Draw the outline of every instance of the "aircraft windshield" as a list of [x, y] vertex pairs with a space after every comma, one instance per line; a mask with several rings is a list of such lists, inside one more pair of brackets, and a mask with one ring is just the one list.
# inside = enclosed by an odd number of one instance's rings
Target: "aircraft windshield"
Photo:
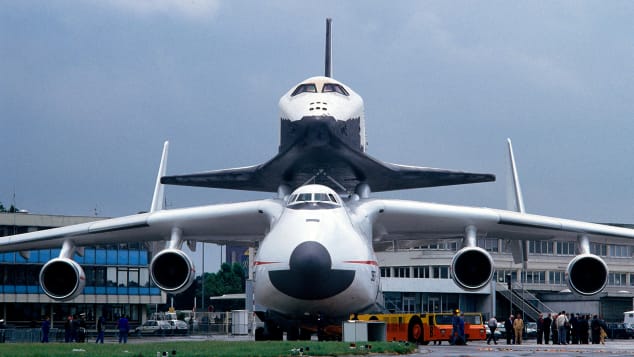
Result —
[[345, 96], [349, 96], [348, 92], [342, 85], [335, 83], [323, 83], [323, 85], [320, 83], [303, 83], [298, 85], [291, 95], [291, 96], [295, 96], [304, 93], [318, 93], [318, 86], [321, 86], [321, 93], [337, 93]]
[[325, 83], [323, 86], [322, 92], [324, 93], [329, 92], [334, 92], [347, 96], [349, 96], [348, 92], [346, 91], [344, 87], [338, 84], [334, 83]]
[[299, 94], [307, 92], [312, 93], [317, 93], [317, 89], [315, 84], [313, 83], [306, 83], [304, 84], [300, 84], [294, 91], [291, 95], [291, 96], [295, 96]]
[[298, 194], [293, 194], [290, 198], [288, 202], [288, 206], [293, 206], [303, 204], [326, 204], [332, 207], [340, 205], [337, 199], [334, 194], [328, 193], [300, 193]]

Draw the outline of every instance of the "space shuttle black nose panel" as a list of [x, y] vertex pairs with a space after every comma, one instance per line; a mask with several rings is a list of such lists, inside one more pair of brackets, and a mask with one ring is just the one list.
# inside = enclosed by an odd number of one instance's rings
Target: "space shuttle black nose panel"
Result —
[[305, 300], [311, 300], [324, 299], [339, 294], [351, 285], [355, 275], [354, 270], [340, 270], [332, 269], [332, 263], [330, 255], [326, 248], [322, 244], [312, 241], [307, 241], [297, 246], [291, 255], [289, 263], [290, 270], [269, 271], [269, 277], [273, 285], [281, 292], [289, 296]]

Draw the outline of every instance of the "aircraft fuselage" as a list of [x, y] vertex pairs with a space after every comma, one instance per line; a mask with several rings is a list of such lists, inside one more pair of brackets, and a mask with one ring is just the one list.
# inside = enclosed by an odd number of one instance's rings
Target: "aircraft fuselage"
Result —
[[[361, 311], [375, 305], [379, 289], [379, 267], [369, 239], [354, 223], [340, 198], [328, 187], [317, 185], [308, 185], [297, 190], [288, 198], [289, 202], [278, 220], [260, 244], [255, 261], [255, 277], [254, 292], [257, 303], [284, 315], [298, 317], [321, 314], [332, 316], [346, 316], [352, 312]], [[297, 201], [300, 195], [313, 195], [304, 201]], [[320, 198], [315, 195], [325, 195]]]

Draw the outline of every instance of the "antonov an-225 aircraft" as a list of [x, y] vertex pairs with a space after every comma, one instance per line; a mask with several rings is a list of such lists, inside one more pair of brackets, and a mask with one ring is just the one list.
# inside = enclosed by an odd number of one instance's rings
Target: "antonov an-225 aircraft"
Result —
[[[517, 263], [527, 259], [521, 242], [530, 239], [576, 239], [579, 252], [566, 268], [570, 290], [582, 295], [592, 295], [601, 291], [607, 283], [608, 267], [600, 257], [590, 254], [589, 241], [609, 237], [634, 239], [634, 230], [525, 213], [517, 183], [517, 211], [435, 204], [415, 201], [371, 198], [371, 192], [494, 181], [494, 175], [462, 172], [385, 163], [367, 155], [363, 100], [351, 88], [331, 77], [330, 23], [327, 19], [325, 75], [306, 79], [289, 90], [280, 100], [281, 139], [278, 154], [262, 165], [166, 177], [167, 142], [164, 148], [151, 209], [146, 213], [0, 238], [0, 251], [27, 251], [33, 249], [62, 247], [60, 255], [43, 266], [39, 278], [44, 292], [55, 301], [71, 300], [80, 294], [86, 281], [82, 267], [72, 259], [74, 254], [82, 254], [84, 246], [119, 242], [167, 240], [165, 248], [155, 253], [150, 262], [150, 273], [156, 285], [168, 293], [180, 293], [192, 283], [195, 273], [192, 261], [181, 249], [184, 242], [241, 243], [257, 245], [254, 267], [254, 294], [256, 303], [268, 310], [257, 314], [266, 324], [256, 330], [256, 339], [281, 339], [285, 331], [288, 339], [306, 338], [321, 325], [339, 323], [353, 313], [379, 311], [381, 302], [380, 273], [373, 246], [384, 242], [462, 237], [464, 244], [451, 261], [452, 279], [465, 290], [477, 290], [486, 286], [493, 276], [494, 266], [491, 256], [476, 245], [476, 238], [487, 236], [504, 238], [517, 243], [513, 252]], [[276, 198], [263, 200], [178, 209], [163, 209], [163, 184], [169, 184], [276, 192]]]

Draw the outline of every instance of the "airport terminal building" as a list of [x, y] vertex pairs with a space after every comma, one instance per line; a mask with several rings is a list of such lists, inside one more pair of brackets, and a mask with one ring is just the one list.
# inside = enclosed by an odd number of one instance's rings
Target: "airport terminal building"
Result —
[[[0, 319], [5, 319], [7, 323], [19, 326], [29, 325], [47, 315], [51, 317], [54, 324], [61, 323], [66, 316], [83, 314], [89, 323], [102, 315], [109, 321], [116, 321], [120, 315], [128, 315], [133, 323], [142, 322], [146, 317], [148, 304], [161, 304], [166, 302], [166, 295], [151, 283], [148, 266], [150, 253], [142, 243], [123, 244], [86, 247], [82, 257], [76, 253], [73, 259], [81, 265], [86, 274], [86, 284], [82, 294], [67, 302], [62, 303], [54, 301], [45, 294], [39, 284], [39, 273], [43, 264], [58, 256], [61, 248], [34, 250], [27, 252], [12, 252], [0, 253]], [[3, 236], [93, 221], [101, 218], [14, 213], [0, 213], [0, 236]]]
[[[539, 312], [558, 311], [599, 314], [609, 321], [621, 321], [623, 312], [633, 310], [634, 286], [634, 242], [611, 240], [591, 243], [591, 251], [605, 260], [610, 270], [607, 286], [604, 291], [594, 296], [584, 297], [571, 293], [566, 284], [566, 269], [569, 261], [576, 255], [576, 241], [528, 241], [528, 265], [515, 264], [504, 238], [478, 239], [477, 244], [492, 255], [495, 266], [494, 281], [477, 291], [464, 291], [452, 281], [450, 264], [452, 257], [461, 247], [461, 239], [445, 239], [417, 247], [399, 248], [397, 241], [389, 249], [377, 253], [380, 267], [385, 307], [392, 312], [440, 312], [459, 308], [464, 311], [479, 311], [488, 316], [494, 314], [499, 318], [506, 318], [512, 312], [523, 312], [528, 321], [534, 320]], [[13, 324], [24, 325], [48, 315], [57, 323], [68, 314], [85, 314], [88, 322], [103, 314], [108, 321], [115, 321], [122, 314], [128, 315], [133, 323], [146, 321], [148, 305], [163, 304], [167, 299], [166, 294], [152, 284], [149, 273], [150, 252], [142, 243], [125, 244], [85, 247], [83, 256], [75, 254], [74, 259], [85, 269], [86, 285], [82, 294], [70, 301], [62, 303], [53, 301], [43, 292], [38, 279], [40, 268], [49, 260], [58, 256], [60, 248], [31, 251], [27, 254], [19, 252], [0, 253], [0, 318]], [[0, 213], [0, 236], [9, 235], [93, 221], [99, 217], [77, 217], [16, 213]], [[508, 288], [507, 276], [511, 276], [511, 289]], [[243, 252], [244, 247], [233, 253]]]
[[[450, 260], [460, 247], [461, 240], [440, 240], [433, 243], [413, 248], [399, 249], [397, 241], [389, 251], [377, 253], [381, 268], [382, 284], [386, 308], [393, 312], [436, 311], [449, 311], [456, 308], [466, 311], [479, 311], [487, 315], [494, 314], [505, 319], [512, 312], [523, 312], [527, 321], [534, 321], [539, 312], [558, 312], [563, 310], [574, 313], [600, 314], [608, 321], [622, 321], [624, 311], [629, 311], [633, 307], [634, 287], [634, 263], [632, 259], [634, 243], [623, 240], [591, 242], [591, 252], [604, 259], [609, 268], [608, 282], [604, 291], [594, 296], [586, 297], [571, 293], [566, 282], [566, 269], [569, 262], [576, 254], [576, 241], [545, 240], [528, 242], [528, 261], [526, 267], [515, 263], [504, 239], [489, 238], [478, 239], [477, 245], [490, 253], [494, 261], [495, 271], [492, 282], [478, 291], [467, 292], [459, 288], [451, 278]], [[511, 276], [511, 290], [508, 289], [507, 276]]]

